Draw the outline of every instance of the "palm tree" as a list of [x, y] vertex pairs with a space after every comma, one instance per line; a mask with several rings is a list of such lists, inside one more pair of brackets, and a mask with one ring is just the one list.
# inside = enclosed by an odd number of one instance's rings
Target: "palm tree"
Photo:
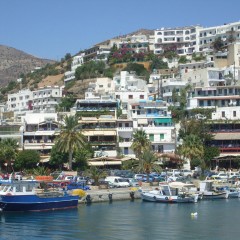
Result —
[[93, 166], [87, 171], [87, 175], [89, 175], [91, 179], [95, 180], [94, 181], [94, 185], [97, 186], [99, 185], [99, 181], [101, 178], [105, 178], [107, 175], [108, 174], [104, 171], [99, 169], [99, 168]]
[[73, 155], [74, 151], [75, 151], [85, 146], [86, 140], [85, 136], [83, 135], [79, 129], [78, 118], [75, 116], [65, 116], [63, 125], [56, 143], [56, 145], [60, 152], [67, 152], [68, 154], [69, 168], [69, 170], [72, 170], [72, 163]]
[[133, 133], [133, 141], [131, 147], [133, 150], [137, 158], [138, 156], [138, 159], [140, 155], [146, 150], [150, 149], [151, 143], [147, 136], [146, 132], [143, 130], [138, 130]]
[[183, 143], [179, 148], [178, 150], [181, 155], [190, 160], [190, 164], [193, 159], [203, 159], [204, 152], [204, 148], [203, 143], [200, 138], [197, 135], [191, 134], [188, 135], [187, 134], [183, 140]]
[[147, 174], [147, 181], [149, 181], [149, 174], [154, 171], [159, 172], [160, 172], [161, 168], [156, 162], [158, 160], [156, 155], [155, 155], [153, 151], [149, 150], [147, 150], [142, 153], [144, 154], [141, 154], [139, 160], [139, 164], [137, 168], [136, 167], [137, 172], [143, 172]]

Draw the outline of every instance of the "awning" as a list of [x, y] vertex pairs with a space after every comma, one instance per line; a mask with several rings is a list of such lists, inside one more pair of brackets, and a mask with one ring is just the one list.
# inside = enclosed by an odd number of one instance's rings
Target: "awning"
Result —
[[120, 161], [89, 161], [88, 164], [90, 166], [107, 166], [116, 165], [120, 165], [123, 163]]
[[35, 134], [37, 136], [51, 136], [55, 134], [55, 131], [36, 131]]
[[86, 136], [103, 136], [101, 135], [108, 136], [114, 136], [116, 135], [116, 131], [83, 131], [83, 134]]
[[45, 158], [40, 160], [41, 163], [45, 163], [50, 161], [50, 158]]
[[148, 123], [147, 119], [138, 119], [137, 122], [138, 120], [138, 124], [148, 124]]
[[224, 133], [218, 133], [214, 134], [214, 140], [240, 140], [240, 133], [234, 133], [226, 132]]
[[164, 123], [172, 123], [172, 119], [170, 118], [157, 118], [159, 119], [154, 119], [154, 122], [159, 124]]

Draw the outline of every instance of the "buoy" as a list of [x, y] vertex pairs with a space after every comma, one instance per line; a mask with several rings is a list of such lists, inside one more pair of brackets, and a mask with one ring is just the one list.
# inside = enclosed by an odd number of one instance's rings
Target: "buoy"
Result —
[[195, 213], [191, 213], [191, 216], [195, 217], [199, 214], [196, 212]]

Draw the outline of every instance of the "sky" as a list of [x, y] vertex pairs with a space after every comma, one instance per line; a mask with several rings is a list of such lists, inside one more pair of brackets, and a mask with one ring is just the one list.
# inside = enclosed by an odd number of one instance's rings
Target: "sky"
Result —
[[154, 30], [163, 27], [179, 27], [199, 24], [200, 25], [206, 27], [221, 25], [232, 22], [240, 21], [240, 1], [238, 0], [144, 0], [40, 0], [0, 0], [0, 45], [4, 45], [18, 49], [37, 57], [55, 60], [59, 60], [64, 57], [67, 53], [74, 55], [80, 51], [89, 48], [98, 43], [111, 38], [133, 32], [142, 28]]

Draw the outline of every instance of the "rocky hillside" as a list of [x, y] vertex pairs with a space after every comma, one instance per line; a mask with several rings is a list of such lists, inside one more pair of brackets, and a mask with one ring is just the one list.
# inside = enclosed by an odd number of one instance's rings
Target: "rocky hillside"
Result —
[[54, 63], [54, 61], [45, 59], [41, 59], [33, 56], [22, 51], [15, 49], [11, 47], [0, 45], [0, 87], [5, 86], [11, 81], [15, 81], [19, 77], [21, 73], [25, 74], [30, 72], [36, 68], [37, 67], [42, 67], [46, 65], [48, 63]]

